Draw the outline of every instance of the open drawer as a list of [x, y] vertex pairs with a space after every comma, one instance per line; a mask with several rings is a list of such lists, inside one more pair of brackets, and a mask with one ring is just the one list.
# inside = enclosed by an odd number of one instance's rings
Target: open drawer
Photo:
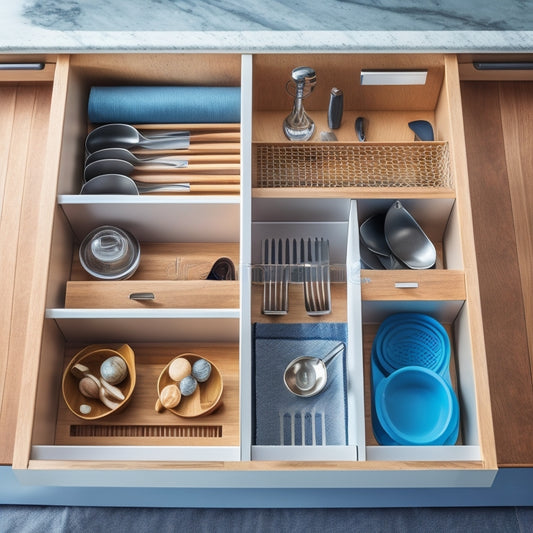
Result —
[[[54, 127], [63, 126], [55, 146], [55, 166], [50, 164], [44, 180], [54, 191], [43, 196], [31, 282], [31, 311], [25, 319], [24, 380], [13, 465], [21, 479], [52, 484], [97, 485], [251, 486], [262, 487], [315, 486], [364, 487], [490, 485], [496, 470], [463, 143], [456, 60], [451, 56], [302, 55], [144, 55], [75, 56], [58, 58], [52, 114]], [[174, 84], [241, 86], [241, 181], [239, 194], [215, 194], [83, 197], [78, 194], [84, 159], [83, 140], [93, 126], [86, 121], [88, 90], [95, 84]], [[292, 446], [288, 454], [259, 450], [254, 439], [254, 328], [257, 323], [345, 324], [347, 333], [346, 349], [348, 434], [340, 456], [323, 447]], [[455, 446], [376, 446], [369, 423], [369, 350], [378, 325], [388, 314], [413, 310], [428, 313], [443, 323], [453, 343], [454, 386], [461, 403], [461, 436]], [[284, 317], [266, 317], [261, 312], [262, 293], [260, 241], [269, 236], [289, 237], [296, 236], [328, 237], [331, 247], [332, 314], [316, 318], [306, 315], [299, 279], [290, 286], [291, 311]], [[61, 397], [61, 374], [76, 351], [92, 343], [129, 343], [138, 357], [138, 395], [126, 410], [98, 423], [79, 422], [66, 410]], [[413, 211], [437, 246], [437, 268], [422, 272], [361, 270], [357, 232], [363, 218], [385, 208], [399, 197]], [[201, 420], [184, 422], [168, 413], [154, 413], [157, 375], [173, 356], [186, 352], [203, 353], [219, 367], [225, 383], [223, 407]], [[416, 162], [427, 157], [437, 177], [418, 181], [420, 168], [408, 163], [413, 180], [405, 182], [392, 175], [381, 176], [379, 183], [325, 182], [318, 184], [263, 181], [260, 151], [275, 145], [285, 150], [281, 167], [293, 173], [299, 169], [298, 157], [309, 160], [308, 149], [328, 149], [313, 160], [325, 164], [331, 151], [347, 148], [350, 158], [365, 161], [361, 173], [366, 174], [372, 164], [378, 171], [388, 165], [379, 152]], [[307, 107], [317, 122], [317, 131], [325, 128], [328, 88], [334, 82], [345, 89], [345, 119], [338, 134], [339, 144], [309, 141], [295, 160], [290, 152], [301, 147], [284, 139], [280, 125], [291, 104], [283, 89], [293, 67], [301, 64], [316, 66], [320, 82]], [[139, 238], [146, 262], [129, 281], [97, 282], [86, 277], [77, 260], [77, 247], [88, 230], [101, 223], [121, 224]], [[417, 87], [359, 87], [360, 70], [427, 70], [427, 84]], [[181, 278], [181, 272], [201, 272], [220, 254], [231, 258], [238, 270], [234, 282]], [[435, 142], [415, 142], [406, 122], [421, 119], [433, 123]], [[353, 123], [360, 114], [369, 119], [368, 143], [355, 142]], [[168, 257], [189, 257], [195, 268], [179, 265]], [[152, 301], [131, 299], [131, 293], [154, 293]], [[155, 433], [169, 431], [168, 437], [150, 434], [149, 425]]]

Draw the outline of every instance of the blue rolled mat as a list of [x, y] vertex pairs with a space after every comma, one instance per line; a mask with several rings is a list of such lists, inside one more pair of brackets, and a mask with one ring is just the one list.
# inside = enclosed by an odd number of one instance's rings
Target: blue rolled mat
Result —
[[168, 123], [240, 123], [240, 87], [172, 86], [115, 86], [111, 87], [91, 87], [88, 103], [88, 118], [92, 124], [112, 123], [147, 124]]

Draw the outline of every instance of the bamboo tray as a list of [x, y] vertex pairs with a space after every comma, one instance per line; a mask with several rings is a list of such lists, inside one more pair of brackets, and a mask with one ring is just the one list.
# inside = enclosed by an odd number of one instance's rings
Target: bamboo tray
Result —
[[[186, 418], [191, 418], [208, 415], [220, 407], [222, 401], [223, 383], [222, 377], [217, 367], [211, 361], [207, 361], [211, 364], [211, 374], [207, 381], [198, 384], [193, 394], [189, 396], [182, 396], [179, 403], [176, 407], [167, 409], [178, 416]], [[158, 397], [161, 395], [161, 391], [168, 385], [177, 383], [169, 376], [169, 369], [173, 361], [179, 358], [183, 358], [189, 361], [192, 366], [196, 361], [206, 358], [193, 353], [185, 353], [179, 355], [170, 361], [163, 370], [158, 380], [157, 387]], [[159, 412], [165, 409], [158, 398], [155, 410]]]

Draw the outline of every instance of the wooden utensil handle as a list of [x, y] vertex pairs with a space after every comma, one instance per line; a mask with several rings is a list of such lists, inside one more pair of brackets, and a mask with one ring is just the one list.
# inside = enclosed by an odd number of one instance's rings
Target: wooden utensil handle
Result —
[[[173, 167], [157, 168], [157, 174], [171, 174], [175, 175], [184, 174], [209, 173], [214, 174], [220, 173], [229, 174], [233, 173], [238, 174], [240, 171], [240, 163], [220, 163], [194, 163], [190, 164], [186, 167], [181, 167], [175, 168]], [[149, 169], [145, 167], [143, 167], [136, 169], [136, 173], [141, 174], [154, 174], [153, 169]]]
[[240, 142], [240, 132], [217, 132], [215, 133], [191, 133], [190, 138], [191, 142]]
[[133, 150], [133, 153], [137, 155], [153, 155], [155, 156], [170, 155], [181, 157], [190, 154], [204, 154], [208, 153], [233, 154], [240, 153], [240, 142], [208, 142], [204, 143], [196, 142], [187, 149], [165, 150], [157, 150], [139, 149]]
[[214, 194], [240, 194], [240, 185], [228, 184], [191, 184], [191, 193]]

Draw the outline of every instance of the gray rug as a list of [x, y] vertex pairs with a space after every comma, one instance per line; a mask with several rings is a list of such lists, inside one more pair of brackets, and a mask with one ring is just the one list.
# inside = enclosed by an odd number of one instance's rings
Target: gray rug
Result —
[[528, 533], [533, 532], [533, 507], [450, 508], [326, 509], [194, 509], [142, 508], [53, 507], [28, 506], [0, 506], [0, 533], [101, 533], [123, 532], [140, 533], [149, 532], [164, 533], [168, 532], [207, 533], [257, 532], [296, 533], [375, 533], [452, 532]]

